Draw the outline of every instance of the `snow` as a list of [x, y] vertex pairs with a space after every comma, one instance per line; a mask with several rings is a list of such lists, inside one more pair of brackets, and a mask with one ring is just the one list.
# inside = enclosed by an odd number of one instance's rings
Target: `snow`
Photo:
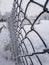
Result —
[[10, 58], [10, 55], [9, 50], [7, 53], [4, 49], [4, 46], [8, 44], [9, 42], [10, 44], [10, 39], [9, 32], [7, 27], [7, 23], [3, 22], [3, 24], [1, 21], [0, 25], [0, 29], [4, 24], [6, 27], [7, 28], [3, 28], [0, 34], [0, 65], [15, 65], [14, 62], [13, 62], [10, 60], [6, 60], [6, 57]]
[[14, 65], [14, 63], [5, 59], [1, 56], [0, 57], [0, 65]]

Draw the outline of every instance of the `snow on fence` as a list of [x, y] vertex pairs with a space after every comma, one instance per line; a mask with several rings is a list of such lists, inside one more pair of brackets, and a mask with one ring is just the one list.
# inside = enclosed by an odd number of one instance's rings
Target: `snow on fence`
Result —
[[[44, 32], [38, 31], [41, 29], [42, 30], [40, 27], [40, 25], [42, 28], [43, 24], [42, 27], [39, 23], [39, 25], [37, 25], [37, 29], [36, 30], [36, 25], [35, 24], [38, 20], [40, 17], [41, 16], [43, 16], [41, 15], [45, 13], [45, 12], [49, 14], [49, 11], [47, 7], [46, 7], [49, 1], [49, 0], [45, 0], [45, 4], [43, 5], [39, 3], [34, 0], [28, 0], [28, 3], [26, 0], [27, 4], [25, 5], [26, 4], [22, 2], [24, 1], [22, 0], [14, 0], [13, 6], [10, 17], [9, 16], [8, 23], [10, 33], [11, 41], [13, 48], [13, 52], [12, 50], [15, 62], [16, 65], [48, 65], [48, 62], [46, 61], [49, 61], [48, 56], [49, 58], [49, 48], [47, 44], [43, 38], [44, 37], [46, 36], [44, 34], [44, 36], [42, 35], [40, 34]], [[28, 8], [31, 3], [31, 5], [34, 4], [42, 8], [43, 9], [38, 15], [34, 21], [32, 23], [30, 20], [27, 16], [26, 14], [28, 10]], [[25, 25], [22, 23], [28, 23], [31, 25]], [[25, 10], [23, 10], [22, 6], [24, 6], [24, 5], [27, 6], [23, 8], [25, 8]], [[44, 24], [45, 26], [47, 25], [45, 24]], [[29, 14], [32, 12], [28, 13]], [[39, 27], [39, 30], [38, 29]]]

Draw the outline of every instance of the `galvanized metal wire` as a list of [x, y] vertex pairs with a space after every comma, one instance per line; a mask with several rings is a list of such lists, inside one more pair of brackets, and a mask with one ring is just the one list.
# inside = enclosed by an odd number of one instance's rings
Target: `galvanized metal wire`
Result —
[[[38, 55], [42, 55], [47, 53], [49, 54], [49, 49], [47, 48], [46, 42], [43, 40], [43, 37], [39, 34], [39, 32], [35, 30], [34, 26], [37, 21], [43, 13], [44, 14], [45, 12], [49, 14], [49, 11], [48, 8], [46, 7], [49, 1], [49, 0], [46, 0], [46, 1], [44, 5], [41, 4], [33, 0], [29, 0], [29, 2], [27, 4], [25, 9], [25, 11], [23, 11], [21, 5], [22, 5], [23, 0], [14, 0], [14, 3], [13, 3], [13, 8], [12, 7], [11, 15], [8, 21], [9, 29], [10, 30], [10, 36], [11, 36], [11, 39], [12, 40], [11, 42], [13, 46], [13, 53], [15, 58], [16, 65], [34, 65], [34, 62], [33, 62], [33, 56], [35, 56], [38, 61], [38, 62], [40, 65], [43, 65], [42, 61], [40, 59]], [[31, 3], [33, 4], [33, 3], [43, 8], [43, 11], [36, 18], [32, 24], [29, 18], [26, 15], [29, 5]], [[45, 48], [44, 49], [42, 49], [42, 51], [38, 51], [37, 53], [34, 47], [34, 42], [31, 41], [31, 39], [27, 36], [30, 35], [30, 33], [33, 33], [34, 32], [39, 38], [42, 41], [42, 44], [44, 45]], [[25, 22], [24, 20], [27, 20], [30, 26], [31, 26], [29, 31], [26, 31], [24, 27], [26, 23]], [[30, 49], [27, 48], [27, 43], [31, 45], [33, 52], [32, 53], [29, 53], [29, 51]], [[23, 19], [21, 20], [22, 16], [20, 15], [22, 13], [23, 14]], [[23, 36], [23, 34], [22, 34], [22, 29], [25, 35]], [[26, 41], [29, 41], [25, 43], [25, 39]], [[39, 46], [37, 45], [37, 46]], [[29, 14], [29, 13], [28, 13]], [[26, 25], [27, 26], [27, 25]], [[32, 36], [33, 37], [33, 36]], [[29, 42], [29, 43], [28, 42]], [[28, 61], [29, 60], [29, 61]]]

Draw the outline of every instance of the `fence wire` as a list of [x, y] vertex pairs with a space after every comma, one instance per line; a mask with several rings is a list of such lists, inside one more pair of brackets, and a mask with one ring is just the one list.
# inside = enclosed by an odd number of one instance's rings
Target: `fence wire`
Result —
[[[44, 57], [41, 55], [45, 55], [46, 53], [49, 54], [49, 50], [46, 43], [43, 39], [43, 38], [39, 33], [34, 27], [34, 26], [39, 18], [41, 17], [41, 14], [42, 16], [45, 12], [49, 14], [49, 9], [48, 11], [47, 5], [49, 1], [49, 0], [46, 0], [44, 5], [43, 5], [39, 3], [34, 0], [29, 0], [26, 6], [25, 10], [24, 12], [22, 6], [21, 8], [23, 1], [24, 0], [14, 0], [13, 6], [10, 17], [8, 21], [9, 28], [10, 32], [11, 39], [12, 41], [11, 42], [13, 46], [13, 54], [15, 58], [15, 61], [16, 65], [43, 65], [43, 63], [40, 56]], [[35, 19], [34, 21], [30, 21], [30, 20], [27, 16], [26, 14], [28, 10], [28, 8], [30, 4], [30, 3], [35, 4], [39, 6], [43, 9], [41, 13], [39, 13], [39, 14]], [[37, 40], [37, 36], [38, 38], [41, 42], [44, 47], [42, 50], [43, 51], [36, 51], [36, 48], [34, 46], [35, 43], [33, 42], [36, 41], [37, 44], [36, 38]], [[28, 24], [29, 22], [28, 28], [30, 24], [30, 29], [28, 29], [26, 23]], [[26, 27], [28, 31], [26, 31], [25, 27], [26, 25]], [[33, 38], [35, 34], [35, 40]], [[39, 42], [37, 45], [37, 47], [39, 43], [40, 44]], [[30, 14], [29, 12], [28, 14]], [[31, 48], [31, 52], [30, 50]], [[31, 35], [32, 34], [34, 35]]]

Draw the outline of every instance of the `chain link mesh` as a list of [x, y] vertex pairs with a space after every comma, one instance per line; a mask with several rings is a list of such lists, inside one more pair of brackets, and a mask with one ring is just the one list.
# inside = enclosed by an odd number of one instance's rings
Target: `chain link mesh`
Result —
[[[46, 53], [49, 54], [49, 49], [47, 48], [47, 44], [46, 43], [43, 39], [43, 38], [39, 33], [34, 27], [37, 21], [41, 16], [42, 15], [46, 12], [47, 13], [49, 13], [48, 8], [46, 7], [49, 1], [49, 0], [46, 0], [44, 5], [43, 5], [39, 3], [34, 0], [29, 0], [26, 6], [25, 10], [24, 12], [22, 6], [21, 8], [23, 1], [24, 0], [14, 0], [13, 6], [10, 17], [8, 21], [8, 24], [10, 32], [11, 41], [13, 48], [13, 54], [15, 58], [16, 65], [43, 65], [43, 63], [40, 56], [42, 56], [43, 58], [43, 54], [45, 58], [45, 55]], [[30, 3], [35, 4], [42, 8], [43, 9], [41, 13], [39, 13], [39, 15], [33, 20], [35, 21], [30, 21], [30, 20], [27, 16], [26, 14], [28, 10], [28, 8], [30, 4]], [[35, 46], [36, 48], [34, 41], [36, 41], [37, 46], [41, 43], [42, 44], [44, 48], [43, 47], [42, 51], [36, 51], [36, 50]], [[39, 38], [40, 42], [37, 43], [37, 42]], [[27, 24], [28, 26], [30, 28], [27, 28]], [[27, 30], [25, 28], [26, 26]], [[28, 14], [30, 14], [29, 12]]]

